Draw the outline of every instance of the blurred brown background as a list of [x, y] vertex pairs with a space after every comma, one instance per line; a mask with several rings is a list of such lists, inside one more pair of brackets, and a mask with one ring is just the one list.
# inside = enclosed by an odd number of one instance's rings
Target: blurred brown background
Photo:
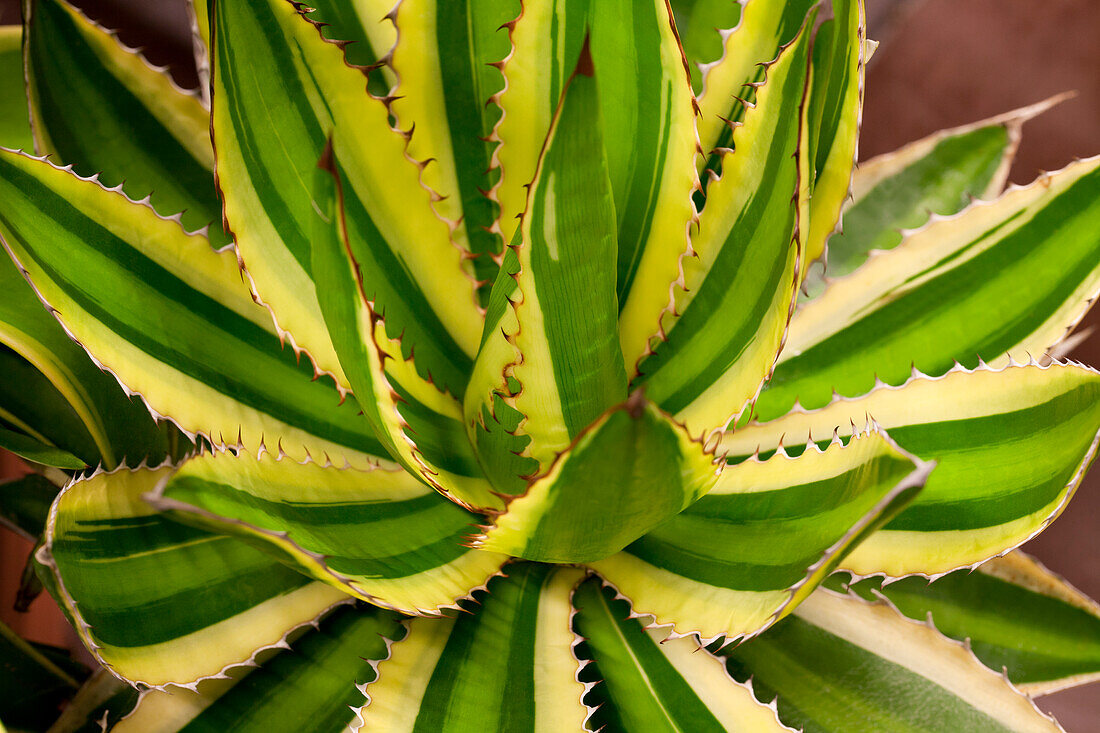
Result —
[[[1093, 0], [867, 0], [870, 37], [882, 43], [868, 70], [866, 104], [860, 150], [863, 159], [888, 151], [938, 129], [967, 123], [1047, 98], [1064, 90], [1075, 90], [1079, 95], [1028, 124], [1011, 176], [1013, 183], [1030, 183], [1040, 170], [1056, 170], [1075, 158], [1100, 154], [1100, 2]], [[146, 54], [153, 63], [169, 65], [179, 84], [193, 87], [197, 81], [190, 60], [189, 33], [181, 0], [76, 0], [76, 4], [107, 27], [120, 29], [120, 37], [130, 45], [147, 47]], [[1049, 531], [1027, 545], [1026, 549], [1093, 598], [1100, 598], [1100, 557], [1096, 540], [1100, 516], [1100, 468], [1084, 481], [1069, 509]], [[76, 643], [52, 601], [44, 594], [27, 614], [14, 614], [11, 603], [29, 543], [0, 528], [0, 618], [33, 639], [67, 645]], [[1083, 733], [1100, 730], [1100, 684], [1096, 684], [1040, 698], [1039, 707], [1054, 713], [1067, 730]], [[1077, 349], [1071, 357], [1100, 367], [1100, 337], [1099, 333]], [[0, 0], [0, 23], [19, 23], [18, 0]], [[0, 454], [0, 477], [17, 468], [17, 463]], [[1100, 308], [1091, 313], [1083, 327], [1100, 324]]]

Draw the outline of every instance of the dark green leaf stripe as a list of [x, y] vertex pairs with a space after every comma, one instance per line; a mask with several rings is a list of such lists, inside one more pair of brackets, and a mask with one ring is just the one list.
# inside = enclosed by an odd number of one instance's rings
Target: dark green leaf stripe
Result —
[[16, 24], [9, 26], [0, 26], [0, 146], [12, 149], [33, 150], [23, 73], [22, 44], [22, 28]]
[[247, 661], [258, 649], [276, 644], [294, 627], [311, 621], [321, 612], [346, 596], [288, 568], [272, 557], [236, 539], [178, 524], [156, 513], [141, 497], [172, 472], [168, 468], [98, 473], [72, 484], [60, 495], [49, 517], [43, 561], [58, 574], [60, 602], [75, 616], [77, 632], [101, 662], [123, 679], [158, 686], [170, 683], [189, 684], [202, 677], [221, 675], [223, 668]]
[[580, 435], [575, 443], [557, 459], [550, 470], [532, 483], [524, 495], [511, 500], [485, 536], [476, 540], [474, 545], [542, 562], [585, 562], [600, 559], [618, 551], [649, 530], [692, 504], [714, 484], [717, 473], [712, 454], [688, 436], [685, 430], [636, 392], [627, 403], [608, 412]]
[[100, 175], [100, 180], [107, 186], [122, 184], [128, 196], [138, 200], [152, 193], [151, 204], [164, 215], [183, 213], [182, 224], [191, 231], [211, 225], [211, 239], [216, 245], [228, 241], [221, 231], [221, 207], [215, 192], [207, 112], [194, 95], [177, 88], [166, 74], [153, 68], [137, 55], [61, 0], [33, 0], [27, 4], [27, 76], [32, 103], [39, 154], [53, 153], [58, 163], [71, 164], [80, 176]]
[[766, 634], [725, 653], [729, 672], [739, 681], [751, 678], [758, 698], [770, 700], [778, 696], [779, 717], [785, 724], [812, 733], [838, 733], [858, 730], [930, 732], [979, 731], [1060, 731], [1052, 719], [1043, 716], [1029, 699], [1011, 687], [1000, 675], [986, 668], [961, 644], [942, 636], [932, 628], [906, 618], [886, 603], [870, 604], [853, 596], [842, 596], [820, 590]]
[[477, 518], [404, 471], [378, 469], [365, 472], [242, 455], [216, 454], [190, 459], [150, 500], [159, 508], [174, 512], [175, 516], [211, 529], [242, 536], [312, 576], [362, 598], [408, 612], [435, 613], [471, 591], [498, 569], [504, 557], [468, 549], [464, 544]]
[[0, 301], [0, 342], [14, 350], [0, 353], [0, 365], [6, 378], [0, 386], [0, 419], [45, 444], [51, 444], [78, 457], [83, 464], [113, 467], [127, 458], [134, 464], [146, 459], [157, 462], [163, 459], [179, 433], [169, 424], [157, 425], [141, 402], [126, 395], [115, 379], [100, 369], [45, 308], [16, 266], [5, 254], [0, 260], [0, 291], [5, 295]]
[[136, 709], [111, 729], [119, 733], [234, 731], [264, 733], [294, 733], [306, 725], [312, 732], [341, 733], [361, 722], [354, 709], [364, 702], [363, 686], [375, 680], [377, 662], [388, 655], [389, 640], [400, 638], [404, 631], [393, 613], [364, 605], [339, 607], [313, 628], [255, 670], [234, 670], [233, 680], [213, 680], [201, 683], [196, 691], [151, 692], [143, 696]]
[[1068, 328], [1078, 321], [1100, 288], [1100, 241], [1093, 234], [1100, 220], [1100, 160], [1078, 162], [1057, 173], [1046, 175], [1029, 187], [1014, 189], [992, 203], [978, 202], [955, 217], [934, 220], [891, 251], [875, 257], [847, 277], [832, 282], [826, 292], [796, 313], [772, 380], [758, 402], [756, 415], [769, 420], [787, 411], [796, 398], [808, 409], [828, 403], [834, 389], [843, 395], [863, 394], [873, 387], [876, 376], [888, 384], [899, 384], [909, 376], [912, 366], [931, 376], [943, 374], [957, 361], [974, 368], [981, 356], [991, 363], [1003, 363], [1006, 351], [1022, 359], [1029, 353], [1039, 356], [1062, 339]]
[[175, 222], [162, 220], [151, 210], [40, 161], [15, 154], [1, 154], [0, 159], [0, 231], [10, 252], [28, 272], [39, 293], [58, 311], [63, 325], [129, 388], [142, 395], [158, 413], [172, 417], [185, 431], [207, 434], [215, 441], [237, 441], [255, 449], [263, 438], [300, 458], [307, 454], [366, 462], [362, 452], [382, 453], [352, 401], [338, 407], [339, 396], [327, 383], [311, 380], [315, 373], [272, 335], [263, 311], [250, 302], [230, 254], [211, 252], [205, 239], [184, 234]]
[[[367, 95], [362, 71], [347, 66], [338, 45], [329, 42], [286, 0], [214, 3], [214, 78], [213, 123], [219, 181], [225, 200], [225, 214], [259, 297], [273, 309], [280, 327], [313, 357], [320, 368], [343, 379], [325, 329], [312, 282], [309, 245], [313, 216], [311, 174], [329, 135], [335, 130], [336, 153], [347, 167], [349, 182], [346, 204], [349, 232], [365, 281], [365, 290], [379, 312], [385, 312], [388, 336], [401, 339], [404, 357], [416, 350], [418, 373], [455, 394], [462, 394], [481, 327], [472, 277], [463, 263], [463, 252], [451, 242], [449, 227], [432, 209], [432, 195], [420, 184], [420, 168], [406, 158], [406, 138], [389, 127], [386, 104]], [[260, 74], [262, 68], [281, 68], [281, 74]]]
[[367, 730], [425, 733], [444, 730], [454, 733], [497, 730], [518, 731], [581, 730], [587, 713], [580, 701], [585, 687], [575, 679], [577, 664], [570, 650], [575, 638], [569, 628], [569, 593], [582, 576], [580, 570], [528, 563], [506, 565], [506, 577], [493, 578], [485, 592], [476, 594], [478, 605], [454, 619], [409, 621], [409, 635], [392, 646], [390, 657], [378, 665], [378, 680], [366, 686], [369, 703], [361, 712]]
[[[1001, 192], [1019, 142], [1024, 123], [1063, 101], [1066, 95], [1058, 95], [1042, 102], [962, 127], [940, 131], [897, 150], [861, 163], [852, 175], [852, 198], [843, 213], [841, 230], [828, 240], [827, 277], [834, 278], [852, 273], [873, 251], [892, 249], [903, 240], [902, 231], [916, 228], [926, 223], [931, 213], [946, 215], [957, 213], [974, 198], [992, 199]], [[821, 267], [814, 267], [804, 281], [803, 288], [811, 297], [819, 295], [825, 285]]]
[[734, 682], [724, 670], [722, 662], [700, 648], [694, 638], [667, 639], [668, 628], [645, 629], [640, 621], [630, 615], [631, 607], [595, 578], [590, 578], [576, 590], [572, 600], [578, 611], [573, 623], [575, 630], [584, 640], [584, 648], [599, 681], [585, 701], [597, 699], [602, 703], [593, 716], [592, 729], [654, 731], [781, 731], [789, 729], [780, 724], [773, 709], [754, 698], [750, 686]]
[[844, 567], [862, 574], [940, 573], [974, 564], [1010, 549], [1029, 539], [1063, 510], [1095, 453], [1100, 421], [1100, 375], [1084, 366], [1059, 364], [1044, 368], [1034, 365], [1009, 367], [998, 372], [985, 367], [972, 372], [959, 368], [936, 380], [917, 374], [901, 388], [881, 387], [858, 399], [837, 398], [827, 407], [812, 412], [798, 411], [769, 423], [747, 426], [722, 442], [731, 459], [775, 448], [783, 435], [810, 435], [815, 441], [827, 441], [834, 430], [849, 434], [852, 422], [871, 414], [904, 449], [939, 464], [924, 490], [913, 503], [844, 561]]
[[511, 50], [506, 27], [520, 15], [520, 1], [462, 0], [455, 2], [432, 1], [403, 3], [395, 8], [394, 22], [398, 38], [389, 63], [398, 81], [391, 108], [401, 129], [416, 129], [409, 143], [409, 154], [418, 159], [431, 159], [435, 162], [423, 171], [426, 183], [447, 197], [435, 205], [442, 215], [459, 223], [456, 232], [471, 252], [480, 255], [474, 265], [479, 279], [492, 283], [503, 244], [498, 227], [494, 227], [496, 208], [486, 194], [498, 176], [491, 158], [496, 143], [490, 136], [500, 116], [500, 108], [491, 102], [504, 85], [498, 66]]
[[782, 453], [765, 461], [750, 461], [727, 467], [710, 493], [613, 556], [590, 565], [632, 600], [640, 612], [655, 614], [659, 623], [673, 623], [679, 633], [697, 632], [710, 639], [723, 635], [733, 638], [755, 634], [795, 606], [840, 562], [843, 556], [912, 500], [925, 482], [932, 467], [904, 453], [880, 433], [869, 430], [844, 446], [839, 440], [822, 451], [813, 448], [794, 459]]
[[[732, 133], [725, 120], [740, 121], [746, 110], [738, 98], [751, 101], [755, 91], [747, 84], [755, 84], [764, 77], [761, 65], [770, 63], [776, 59], [781, 48], [792, 41], [804, 24], [808, 12], [815, 3], [811, 0], [794, 0], [778, 3], [767, 0], [746, 0], [737, 26], [723, 33], [721, 58], [705, 67], [702, 73], [702, 91], [699, 97], [699, 137], [703, 152], [709, 155], [717, 147], [733, 147]], [[692, 25], [684, 44], [695, 33], [697, 22], [693, 13]], [[708, 0], [697, 0], [694, 7], [715, 5]], [[734, 3], [720, 3], [727, 6]]]
[[[548, 137], [531, 190], [518, 241], [511, 246], [513, 263], [501, 270], [491, 300], [481, 351], [464, 409], [475, 440], [485, 436], [473, 426], [497, 393], [523, 417], [517, 432], [532, 439], [527, 453], [544, 467], [609, 406], [626, 398], [626, 376], [618, 340], [617, 303], [614, 293], [615, 212], [604, 149], [598, 94], [590, 57], [586, 48], [566, 91]], [[515, 390], [506, 388], [507, 377], [518, 383]], [[478, 445], [483, 454], [493, 446]]]
[[883, 586], [881, 579], [867, 579], [851, 586], [854, 591], [869, 601], [880, 592], [904, 614], [919, 621], [930, 618], [940, 632], [959, 640], [967, 639], [976, 656], [992, 670], [1005, 669], [1009, 679], [1030, 694], [1042, 694], [1100, 678], [1100, 611], [1096, 604], [1034, 560], [1018, 551], [980, 566], [975, 572], [956, 571], [931, 582], [923, 578], [906, 578]]
[[832, 0], [833, 17], [821, 25], [815, 37], [810, 73], [811, 83], [802, 109], [803, 133], [800, 149], [801, 186], [799, 192], [800, 226], [806, 262], [817, 260], [824, 253], [826, 240], [836, 229], [842, 207], [849, 194], [862, 112], [864, 77], [867, 50], [864, 0]]
[[792, 200], [798, 186], [799, 107], [804, 84], [810, 34], [805, 29], [767, 70], [765, 84], [759, 91], [757, 104], [738, 131], [736, 152], [726, 154], [723, 177], [711, 184], [697, 234], [691, 237], [697, 256], [683, 261], [683, 282], [675, 288], [675, 311], [662, 316], [662, 332], [667, 336], [639, 366], [648, 397], [679, 418], [696, 434], [725, 425], [755, 394], [774, 361], [791, 307], [799, 248], [795, 240], [796, 208]]
[[386, 337], [385, 323], [365, 289], [362, 266], [355, 258], [346, 216], [345, 178], [329, 147], [315, 170], [314, 191], [316, 211], [311, 266], [315, 280], [323, 286], [319, 292], [321, 309], [332, 341], [348, 379], [362, 400], [365, 416], [388, 452], [412, 474], [467, 507], [499, 507], [501, 502], [492, 495], [461, 424], [462, 404], [417, 372], [415, 359], [402, 357], [403, 342]]
[[690, 248], [686, 234], [697, 218], [691, 195], [700, 187], [695, 163], [698, 147], [695, 123], [696, 106], [685, 61], [675, 33], [671, 7], [663, 0], [614, 0], [598, 3], [592, 15], [591, 46], [596, 72], [609, 173], [615, 203], [617, 227], [617, 293], [620, 312], [620, 337], [628, 376], [634, 376], [639, 360], [647, 351], [662, 313], [669, 308], [670, 289], [680, 274], [680, 265]]

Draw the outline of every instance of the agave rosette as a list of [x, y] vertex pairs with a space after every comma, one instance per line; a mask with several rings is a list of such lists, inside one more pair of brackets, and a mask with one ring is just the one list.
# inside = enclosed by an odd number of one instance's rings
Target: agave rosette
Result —
[[854, 168], [868, 42], [861, 2], [833, 0], [823, 23], [815, 2], [674, 3], [657, 0], [481, 2], [199, 1], [192, 6], [201, 92], [187, 93], [61, 0], [26, 1], [23, 58], [36, 152], [0, 151], [0, 235], [10, 258], [0, 316], [1, 354], [42, 397], [34, 410], [5, 392], [0, 439], [30, 461], [79, 473], [52, 502], [39, 555], [48, 585], [97, 661], [142, 694], [132, 711], [119, 698], [105, 706], [110, 723], [123, 730], [597, 730], [1058, 729], [1027, 698], [1100, 675], [1097, 606], [1016, 549], [1058, 516], [1079, 484], [1100, 440], [1100, 373], [1062, 358], [1068, 337], [1100, 290], [1100, 159], [1085, 160], [1001, 193], [1022, 123], [1049, 103], [939, 134]]

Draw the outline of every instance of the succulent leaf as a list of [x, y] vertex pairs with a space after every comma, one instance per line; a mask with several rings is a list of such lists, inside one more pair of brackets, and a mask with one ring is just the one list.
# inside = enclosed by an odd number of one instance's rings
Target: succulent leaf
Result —
[[1062, 101], [1067, 95], [1059, 95], [1039, 103], [958, 128], [940, 131], [897, 150], [860, 163], [852, 175], [852, 198], [845, 205], [842, 230], [828, 239], [827, 277], [822, 277], [821, 268], [815, 268], [807, 274], [802, 288], [812, 297], [819, 295], [830, 279], [850, 274], [876, 251], [892, 249], [902, 241], [902, 231], [922, 227], [931, 214], [954, 215], [975, 198], [992, 199], [1001, 193], [1019, 143], [1024, 123]]
[[74, 482], [59, 495], [50, 513], [40, 560], [56, 574], [58, 600], [73, 619], [78, 634], [100, 662], [122, 679], [150, 687], [187, 686], [207, 677], [224, 677], [227, 668], [251, 663], [258, 650], [281, 645], [289, 631], [309, 623], [337, 603], [348, 602], [347, 595], [326, 584], [313, 581], [242, 541], [173, 522], [143, 501], [142, 496], [171, 474], [171, 467], [100, 472]]
[[746, 106], [739, 100], [751, 95], [752, 85], [762, 80], [762, 66], [776, 59], [781, 48], [789, 44], [804, 26], [807, 15], [815, 4], [814, 0], [792, 0], [780, 3], [763, 0], [744, 0], [737, 25], [721, 32], [722, 50], [720, 58], [704, 65], [702, 69], [702, 90], [699, 95], [699, 138], [703, 152], [708, 155], [717, 148], [732, 148], [730, 122], [741, 121]]
[[833, 17], [823, 23], [816, 33], [810, 71], [810, 84], [803, 110], [802, 138], [799, 151], [800, 179], [799, 199], [801, 236], [805, 262], [812, 262], [824, 254], [827, 239], [838, 225], [842, 207], [850, 192], [850, 183], [857, 154], [859, 129], [862, 116], [865, 70], [869, 49], [866, 43], [866, 24], [864, 0], [832, 0]]
[[659, 626], [642, 627], [645, 616], [638, 617], [621, 598], [617, 598], [595, 578], [590, 578], [574, 592], [573, 602], [577, 609], [574, 626], [593, 658], [600, 678], [596, 690], [608, 701], [596, 711], [602, 722], [608, 721], [613, 728], [628, 730], [677, 730], [760, 733], [792, 730], [779, 721], [774, 707], [758, 701], [753, 695], [751, 684], [739, 684], [725, 672], [723, 661], [700, 647], [694, 638], [667, 638], [667, 629]]
[[933, 628], [905, 617], [886, 602], [869, 603], [853, 595], [845, 596], [819, 589], [767, 634], [724, 654], [732, 677], [743, 682], [751, 677], [758, 698], [777, 699], [780, 720], [790, 726], [829, 733], [855, 730], [984, 731], [1061, 731], [1060, 727], [998, 673], [984, 667], [964, 644], [944, 637]]
[[202, 681], [196, 690], [151, 691], [144, 693], [135, 709], [110, 730], [119, 733], [196, 733], [213, 730], [265, 733], [292, 729], [295, 721], [309, 721], [310, 730], [320, 733], [338, 733], [359, 728], [360, 720], [354, 709], [364, 701], [363, 686], [375, 679], [378, 662], [388, 656], [391, 640], [400, 638], [403, 629], [392, 612], [361, 606], [342, 606], [331, 613], [257, 669], [233, 669], [230, 678]]
[[673, 286], [671, 309], [661, 314], [658, 342], [651, 354], [640, 362], [637, 383], [645, 384], [649, 398], [684, 422], [694, 435], [724, 427], [756, 396], [778, 353], [795, 300], [801, 254], [795, 197], [798, 187], [799, 109], [805, 84], [811, 20], [802, 31], [768, 68], [755, 104], [734, 136], [735, 149], [723, 155], [723, 177], [711, 183], [697, 232], [691, 237], [694, 256], [683, 260], [680, 279]]
[[203, 528], [242, 537], [301, 572], [369, 602], [405, 612], [439, 616], [440, 608], [454, 608], [455, 600], [482, 586], [507, 558], [462, 546], [478, 517], [447, 500], [406, 471], [381, 469], [340, 471], [323, 465], [224, 453], [192, 458], [147, 498], [157, 508]]
[[391, 109], [401, 129], [414, 129], [407, 151], [416, 159], [434, 161], [422, 171], [425, 183], [445, 198], [435, 204], [437, 212], [455, 225], [455, 240], [479, 257], [473, 262], [479, 280], [493, 282], [502, 248], [501, 233], [495, 230], [496, 208], [487, 195], [495, 179], [491, 156], [496, 145], [491, 136], [501, 112], [491, 99], [503, 89], [503, 79], [498, 67], [510, 50], [507, 27], [521, 12], [520, 0], [404, 0], [394, 7], [392, 18], [398, 35], [388, 63], [397, 81]]
[[587, 687], [576, 680], [577, 665], [571, 649], [575, 639], [570, 629], [570, 594], [583, 575], [581, 570], [528, 563], [506, 565], [504, 577], [493, 578], [484, 594], [478, 594], [479, 611], [440, 620], [412, 619], [406, 637], [392, 645], [390, 656], [378, 665], [378, 679], [364, 688], [370, 704], [360, 710], [366, 730], [404, 731], [437, 730], [472, 731], [511, 730], [557, 731], [582, 730], [588, 712], [580, 701]]
[[55, 162], [70, 165], [81, 176], [97, 175], [108, 186], [122, 185], [129, 198], [140, 199], [152, 193], [151, 203], [161, 215], [181, 215], [181, 223], [190, 231], [209, 229], [210, 240], [217, 246], [229, 241], [221, 229], [221, 206], [216, 196], [208, 112], [194, 93], [176, 86], [165, 69], [156, 68], [63, 0], [24, 0], [26, 36], [26, 75], [37, 154], [52, 155]]
[[[592, 61], [586, 46], [553, 121], [530, 191], [523, 222], [510, 249], [515, 259], [500, 270], [465, 406], [468, 433], [475, 442], [484, 435], [478, 419], [497, 393], [522, 416], [515, 433], [532, 438], [525, 453], [545, 468], [572, 440], [607, 408], [626, 398], [626, 378], [618, 340], [614, 274], [616, 245], [615, 211], [604, 148], [599, 111], [598, 79], [592, 77]], [[501, 304], [501, 292], [509, 301]]]
[[29, 474], [23, 477], [0, 482], [0, 524], [16, 531], [31, 540], [37, 540], [42, 533], [46, 523], [51, 503], [59, 491], [58, 487], [40, 474]]
[[1004, 669], [1011, 682], [1030, 696], [1040, 695], [1100, 679], [1100, 607], [1031, 557], [1017, 551], [980, 565], [974, 572], [957, 571], [932, 581], [914, 576], [886, 584], [873, 577], [853, 584], [850, 589], [868, 601], [883, 595], [906, 616], [920, 621], [929, 618], [941, 633], [961, 641], [967, 639], [976, 656], [992, 670]]
[[1095, 454], [1100, 428], [1100, 373], [1075, 364], [1042, 366], [1032, 364], [996, 370], [985, 367], [973, 371], [957, 368], [938, 380], [918, 374], [899, 388], [881, 386], [857, 399], [837, 397], [830, 405], [815, 411], [796, 410], [781, 419], [750, 425], [724, 438], [722, 448], [733, 459], [776, 448], [784, 436], [805, 435], [819, 443], [830, 439], [834, 430], [849, 435], [852, 423], [870, 413], [901, 446], [922, 458], [939, 462], [925, 489], [909, 507], [850, 555], [842, 566], [859, 574], [936, 574], [972, 565], [1007, 551], [1029, 539], [1061, 513]]
[[338, 407], [339, 395], [329, 384], [311, 380], [315, 372], [282, 347], [265, 313], [250, 300], [231, 253], [213, 251], [205, 238], [186, 234], [175, 221], [161, 219], [152, 209], [43, 161], [10, 152], [0, 152], [0, 196], [6, 203], [0, 227], [3, 243], [66, 329], [100, 365], [110, 370], [128, 390], [141, 396], [156, 414], [169, 418], [190, 435], [202, 434], [215, 443], [240, 443], [255, 451], [266, 440], [300, 460], [307, 455], [366, 466], [383, 453], [351, 401]]
[[718, 474], [712, 452], [688, 435], [686, 431], [637, 392], [624, 404], [610, 410], [579, 435], [573, 444], [559, 456], [546, 473], [534, 479], [524, 495], [510, 499], [504, 512], [494, 517], [494, 524], [474, 545], [536, 561], [566, 563], [595, 561], [617, 552], [638, 537], [695, 502], [713, 486]]
[[764, 461], [752, 460], [727, 467], [709, 494], [611, 557], [589, 564], [634, 603], [636, 612], [654, 615], [658, 624], [671, 624], [678, 636], [696, 632], [709, 642], [722, 635], [731, 640], [758, 634], [798, 605], [852, 549], [911, 501], [925, 483], [933, 466], [902, 451], [873, 426], [845, 445], [837, 440], [823, 450], [810, 447], [795, 459], [782, 453]]
[[1100, 289], [1100, 240], [1093, 236], [1100, 212], [1100, 157], [1072, 164], [1058, 173], [1046, 174], [1027, 187], [1014, 187], [993, 202], [976, 202], [956, 216], [935, 218], [895, 248], [874, 257], [850, 275], [831, 282], [825, 293], [796, 311], [771, 382], [756, 404], [756, 416], [767, 421], [785, 413], [797, 398], [805, 408], [817, 408], [828, 402], [834, 389], [844, 396], [860, 395], [873, 388], [876, 377], [889, 384], [901, 384], [914, 367], [934, 377], [946, 373], [956, 361], [972, 368], [983, 358], [992, 365], [1008, 363], [1008, 353], [1023, 361], [1029, 353], [1038, 358], [1063, 339], [1082, 317]]
[[[350, 239], [364, 275], [366, 291], [386, 318], [387, 336], [401, 339], [405, 358], [415, 349], [419, 373], [455, 395], [462, 394], [483, 324], [468, 261], [452, 240], [449, 226], [432, 210], [435, 194], [421, 183], [421, 164], [406, 153], [407, 136], [390, 127], [387, 104], [367, 94], [363, 70], [347, 66], [338, 44], [325, 40], [320, 30], [299, 14], [306, 9], [282, 0], [213, 3], [213, 130], [219, 186], [224, 198], [226, 218], [258, 299], [273, 309], [279, 330], [346, 386], [317, 301], [317, 287], [310, 275], [310, 241], [315, 216], [311, 188], [315, 166], [334, 127], [350, 133], [334, 136], [335, 154], [349, 175], [345, 201]], [[265, 65], [281, 70], [277, 75], [257, 73]]]
[[386, 451], [412, 474], [466, 507], [499, 507], [463, 432], [461, 402], [418, 373], [414, 356], [403, 357], [401, 339], [388, 339], [384, 320], [366, 291], [364, 269], [356, 259], [346, 216], [344, 172], [327, 146], [314, 177], [314, 194], [317, 213], [311, 251], [311, 268], [319, 289], [319, 301], [329, 333], [344, 370], [364, 405], [364, 414]]

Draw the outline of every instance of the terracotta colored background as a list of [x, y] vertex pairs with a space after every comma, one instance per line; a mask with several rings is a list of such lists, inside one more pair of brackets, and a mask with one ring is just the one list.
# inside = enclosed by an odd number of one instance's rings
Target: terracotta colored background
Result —
[[[1029, 183], [1040, 170], [1056, 170], [1075, 158], [1100, 154], [1100, 2], [1090, 0], [868, 0], [869, 36], [882, 43], [868, 71], [861, 158], [865, 159], [942, 128], [966, 123], [1041, 100], [1064, 90], [1077, 90], [1078, 96], [1028, 124], [1011, 176], [1013, 183]], [[123, 29], [122, 38], [132, 45], [148, 45], [147, 55], [154, 63], [169, 64], [181, 85], [195, 85], [194, 70], [188, 65], [189, 41], [181, 3], [171, 0], [79, 0], [75, 3], [108, 27]], [[1098, 468], [1088, 477], [1071, 506], [1052, 529], [1027, 545], [1027, 550], [1092, 597], [1100, 597], [1100, 557], [1096, 541], [1100, 515], [1100, 472]], [[29, 614], [14, 614], [9, 606], [30, 544], [0, 529], [0, 618], [33, 639], [74, 646], [76, 641], [48, 596], [40, 597]], [[1039, 706], [1056, 714], [1068, 731], [1097, 731], [1100, 718], [1100, 684], [1039, 698]], [[1100, 366], [1099, 334], [1078, 348], [1072, 357]], [[18, 23], [17, 1], [0, 0], [0, 23]], [[0, 454], [0, 476], [17, 469], [18, 463]], [[1096, 326], [1100, 316], [1095, 310], [1082, 327]]]

